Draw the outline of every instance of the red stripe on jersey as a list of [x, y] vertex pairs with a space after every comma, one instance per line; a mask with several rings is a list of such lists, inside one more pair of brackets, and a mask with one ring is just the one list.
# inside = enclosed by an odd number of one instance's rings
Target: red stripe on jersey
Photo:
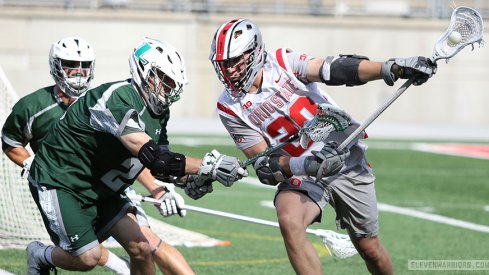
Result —
[[[222, 28], [217, 36], [216, 47], [216, 55], [214, 60], [219, 61], [220, 61], [224, 60], [225, 52], [226, 39], [229, 29], [230, 29], [241, 19], [236, 19], [229, 22]], [[231, 34], [229, 37], [232, 38]], [[226, 59], [228, 58], [227, 56]]]
[[225, 107], [225, 106], [218, 102], [217, 104], [217, 108], [222, 111], [226, 113], [235, 117], [239, 117], [230, 109]]
[[283, 69], [287, 70], [283, 57], [282, 50], [282, 48], [280, 48], [276, 50], [276, 54], [277, 60], [279, 64]]

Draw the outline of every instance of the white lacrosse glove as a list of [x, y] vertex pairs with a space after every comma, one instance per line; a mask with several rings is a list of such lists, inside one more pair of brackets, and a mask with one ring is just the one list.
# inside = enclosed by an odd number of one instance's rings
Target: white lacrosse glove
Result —
[[347, 129], [351, 123], [351, 119], [350, 115], [340, 108], [336, 106], [329, 103], [320, 103], [316, 111], [316, 114], [313, 119], [306, 122], [303, 127], [299, 132], [300, 136], [300, 144], [302, 148], [306, 149], [308, 146], [310, 141], [312, 140], [316, 142], [320, 141], [325, 142], [330, 133], [335, 132], [341, 132]]
[[237, 158], [221, 154], [217, 150], [213, 150], [209, 153], [206, 153], [201, 163], [198, 173], [199, 181], [204, 181], [208, 179], [216, 180], [223, 184], [224, 186], [229, 187], [233, 185], [233, 183], [242, 178], [248, 176], [247, 169], [240, 166], [241, 164]]
[[34, 158], [34, 155], [31, 155], [23, 161], [23, 167], [21, 173], [21, 178], [23, 179], [27, 178], [29, 173], [30, 167]]
[[314, 151], [312, 152], [314, 156], [307, 157], [304, 161], [304, 167], [306, 174], [312, 176], [316, 177], [316, 181], [318, 181], [325, 177], [333, 175], [338, 173], [342, 168], [344, 164], [345, 159], [349, 156], [349, 150], [345, 148], [342, 152], [337, 150], [338, 145], [334, 142], [330, 142], [325, 144], [321, 151]]
[[177, 214], [183, 218], [186, 214], [186, 208], [184, 200], [182, 196], [175, 191], [175, 185], [170, 183], [166, 183], [156, 180], [155, 179], [155, 183], [159, 185], [164, 187], [166, 192], [160, 199], [160, 204], [155, 205], [159, 211], [162, 216], [166, 217], [171, 216]]
[[193, 199], [196, 200], [200, 198], [209, 193], [213, 192], [212, 179], [209, 179], [205, 180], [202, 178], [195, 175], [189, 175], [187, 179], [187, 182], [184, 188], [186, 194]]
[[413, 56], [415, 57], [401, 58], [393, 58], [386, 61], [382, 64], [382, 68], [381, 70], [383, 78], [386, 84], [393, 87], [395, 81], [399, 78], [406, 79], [410, 78], [417, 75], [416, 79], [413, 83], [415, 86], [423, 84], [425, 82], [432, 76], [436, 73], [437, 69], [437, 64], [430, 59], [422, 56]]

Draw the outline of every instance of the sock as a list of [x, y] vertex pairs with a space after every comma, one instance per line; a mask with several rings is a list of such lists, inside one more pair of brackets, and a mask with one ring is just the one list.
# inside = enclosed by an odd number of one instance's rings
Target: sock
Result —
[[110, 251], [108, 251], [109, 253], [107, 261], [105, 265], [103, 266], [113, 271], [117, 274], [130, 274], [130, 267], [128, 263]]
[[54, 266], [52, 258], [52, 251], [53, 251], [55, 247], [53, 246], [48, 246], [44, 252], [45, 259], [47, 262], [49, 264], [53, 266]]

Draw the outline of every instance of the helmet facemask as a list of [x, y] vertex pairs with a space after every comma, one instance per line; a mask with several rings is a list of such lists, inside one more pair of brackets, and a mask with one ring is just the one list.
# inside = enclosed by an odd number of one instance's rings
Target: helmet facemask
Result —
[[184, 61], [178, 50], [169, 44], [165, 42], [149, 38], [145, 38], [135, 47], [134, 52], [130, 55], [129, 62], [130, 69], [133, 81], [145, 103], [152, 113], [158, 116], [163, 114], [174, 102], [178, 101], [183, 90], [183, 86], [188, 83], [185, 71]]
[[90, 83], [94, 78], [95, 56], [94, 50], [88, 42], [81, 38], [77, 37], [65, 37], [53, 43], [50, 50], [49, 60], [50, 72], [54, 80], [61, 90], [68, 96], [74, 98], [78, 97], [88, 90]]
[[183, 83], [177, 83], [171, 78], [164, 73], [156, 67], [155, 68], [154, 63], [149, 70], [149, 72], [143, 82], [144, 83], [143, 88], [146, 95], [142, 98], [145, 98], [153, 113], [160, 115], [169, 108], [172, 104], [180, 99], [180, 95], [183, 90]]
[[55, 79], [57, 84], [61, 89], [64, 93], [71, 97], [77, 97], [84, 93], [89, 88], [91, 80], [93, 79], [93, 74], [95, 62], [93, 61], [79, 61], [65, 60], [58, 58], [53, 58], [52, 62], [53, 62], [52, 66], [54, 69], [52, 73]]

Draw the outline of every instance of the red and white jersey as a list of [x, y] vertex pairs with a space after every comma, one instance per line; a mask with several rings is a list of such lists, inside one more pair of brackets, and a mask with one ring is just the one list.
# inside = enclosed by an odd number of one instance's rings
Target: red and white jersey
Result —
[[[228, 92], [224, 91], [217, 102], [217, 111], [224, 125], [234, 140], [238, 149], [244, 150], [265, 140], [269, 146], [273, 146], [298, 132], [306, 122], [314, 117], [318, 104], [325, 103], [336, 104], [330, 96], [319, 88], [316, 83], [308, 83], [299, 79], [305, 79], [304, 65], [312, 58], [305, 54], [299, 55], [288, 49], [282, 48], [272, 52], [267, 52], [266, 59], [263, 68], [263, 80], [261, 88], [257, 93], [248, 93], [244, 96], [239, 98], [232, 97]], [[320, 151], [324, 143], [311, 141], [307, 149], [303, 149], [297, 141], [283, 147], [281, 153], [295, 157], [311, 154], [311, 151]], [[365, 143], [355, 142], [351, 151], [345, 166], [358, 165], [358, 161], [364, 160]], [[360, 125], [353, 120], [353, 124], [345, 132], [329, 134], [328, 140], [335, 141], [339, 144]]]

